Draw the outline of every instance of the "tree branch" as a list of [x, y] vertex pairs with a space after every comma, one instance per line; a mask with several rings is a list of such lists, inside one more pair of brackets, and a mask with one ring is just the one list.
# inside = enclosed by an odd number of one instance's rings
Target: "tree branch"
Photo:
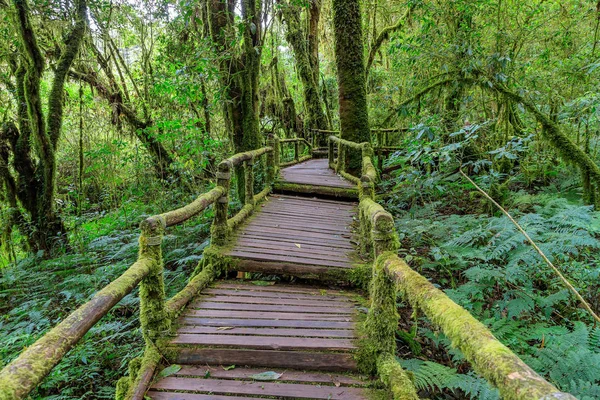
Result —
[[367, 78], [368, 77], [372, 64], [376, 55], [383, 43], [385, 41], [389, 39], [390, 34], [402, 28], [409, 17], [411, 12], [414, 8], [414, 4], [411, 4], [404, 14], [394, 25], [386, 27], [382, 30], [372, 44], [370, 50], [365, 70]]

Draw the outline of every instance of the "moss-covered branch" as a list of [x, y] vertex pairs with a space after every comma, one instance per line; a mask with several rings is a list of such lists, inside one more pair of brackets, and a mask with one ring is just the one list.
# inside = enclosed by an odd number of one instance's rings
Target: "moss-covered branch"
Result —
[[392, 393], [394, 400], [419, 400], [416, 389], [409, 376], [396, 359], [393, 354], [385, 353], [378, 357], [377, 362], [377, 372], [382, 382], [388, 386]]
[[502, 398], [509, 400], [538, 400], [544, 398], [575, 400], [573, 396], [561, 392], [539, 375], [497, 339], [493, 335], [485, 326], [464, 309], [455, 303], [440, 290], [436, 288], [425, 278], [413, 270], [392, 251], [380, 256], [379, 262], [383, 262], [384, 269], [395, 282], [399, 290], [412, 307], [421, 311], [451, 340], [452, 346], [459, 349], [477, 372], [499, 389]]
[[407, 21], [413, 8], [415, 3], [411, 3], [408, 8], [395, 24], [384, 28], [379, 34], [372, 44], [370, 48], [366, 66], [365, 71], [368, 78], [370, 70], [374, 60], [375, 56], [381, 47], [384, 41], [388, 40], [390, 35], [394, 32], [400, 30], [404, 25]]
[[191, 203], [178, 209], [162, 214], [160, 215], [164, 218], [167, 227], [175, 225], [185, 221], [198, 214], [216, 201], [224, 194], [224, 190], [221, 186], [217, 186], [210, 191], [201, 195]]

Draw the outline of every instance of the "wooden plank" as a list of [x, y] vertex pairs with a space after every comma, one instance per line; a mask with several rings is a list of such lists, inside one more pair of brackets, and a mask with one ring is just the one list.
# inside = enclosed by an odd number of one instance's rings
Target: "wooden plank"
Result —
[[[283, 304], [287, 304], [301, 306], [319, 306], [342, 307], [347, 306], [349, 302], [343, 301], [329, 301], [320, 299], [317, 297], [313, 300], [277, 298], [268, 298], [248, 296], [236, 296], [222, 295], [224, 296], [204, 297], [200, 298], [200, 300], [209, 299], [212, 301], [224, 303], [245, 304], [243, 303], [252, 304], [272, 304], [276, 305]], [[194, 306], [200, 302], [195, 302], [191, 304]]]
[[330, 266], [342, 268], [352, 268], [350, 262], [331, 261], [314, 258], [310, 258], [287, 256], [281, 255], [267, 254], [248, 251], [249, 250], [239, 251], [233, 249], [226, 253], [227, 256], [243, 258], [254, 260], [277, 261], [287, 262], [299, 264], [314, 265]]
[[237, 271], [254, 272], [258, 272], [268, 274], [275, 274], [288, 275], [312, 279], [327, 280], [344, 280], [345, 274], [353, 268], [346, 267], [333, 267], [329, 265], [301, 264], [297, 264], [293, 262], [281, 261], [272, 262], [267, 260], [259, 260], [243, 258], [237, 258], [236, 263]]
[[304, 261], [298, 263], [345, 267], [350, 266], [350, 259], [349, 254], [340, 253], [336, 254], [323, 254], [315, 252], [308, 252], [297, 249], [296, 251], [290, 250], [270, 249], [262, 247], [257, 247], [237, 245], [226, 254], [228, 255], [254, 259], [279, 260], [294, 262], [296, 259]]
[[227, 310], [250, 311], [279, 312], [315, 313], [320, 314], [331, 314], [335, 315], [340, 314], [352, 314], [356, 311], [354, 307], [337, 308], [325, 307], [310, 307], [302, 306], [280, 305], [259, 305], [255, 304], [223, 303], [206, 301], [192, 305], [191, 308], [196, 309]]
[[330, 231], [340, 231], [345, 232], [354, 229], [346, 222], [335, 223], [316, 219], [311, 221], [300, 218], [295, 220], [291, 218], [292, 216], [280, 216], [276, 217], [272, 216], [266, 216], [265, 214], [259, 213], [249, 224], [265, 225], [269, 226], [274, 225], [287, 226], [293, 228], [307, 228], [320, 229]]
[[310, 350], [323, 351], [328, 350], [332, 351], [349, 350], [353, 350], [357, 347], [348, 339], [314, 338], [283, 337], [273, 336], [243, 336], [212, 334], [184, 334], [182, 333], [175, 336], [170, 342], [171, 344], [190, 345], [217, 347], [232, 347], [248, 349], [289, 350]]
[[[257, 366], [272, 368], [283, 368], [317, 370], [325, 370], [334, 372], [347, 371], [356, 371], [357, 367], [352, 354], [348, 353], [309, 352], [295, 351], [257, 350], [223, 349], [209, 349], [177, 348], [178, 354], [174, 357], [174, 362], [180, 364], [193, 364]], [[174, 350], [171, 346], [166, 350]]]
[[[282, 374], [276, 382], [305, 382], [331, 385], [358, 386], [367, 386], [373, 382], [363, 377], [354, 377], [346, 375], [332, 373], [306, 372], [290, 370], [277, 370], [276, 372]], [[173, 376], [192, 376], [205, 377], [208, 370], [211, 378], [239, 380], [240, 379], [251, 379], [250, 376], [265, 372], [265, 369], [251, 368], [236, 368], [229, 370], [225, 370], [220, 367], [214, 367], [208, 366], [204, 367], [182, 366], [181, 370]]]
[[256, 327], [260, 328], [271, 327], [296, 328], [350, 329], [354, 329], [356, 323], [347, 321], [323, 321], [301, 320], [282, 320], [260, 319], [238, 319], [216, 318], [208, 318], [186, 317], [179, 317], [179, 323], [187, 325], [222, 327]]
[[336, 200], [325, 199], [314, 197], [299, 196], [281, 195], [271, 195], [270, 198], [277, 199], [281, 199], [281, 201], [297, 201], [302, 202], [311, 201], [317, 203], [327, 204], [344, 205], [356, 205], [356, 202], [343, 202]]
[[236, 237], [241, 238], [259, 239], [271, 241], [275, 240], [281, 242], [308, 244], [319, 244], [323, 246], [329, 246], [339, 248], [344, 248], [352, 250], [356, 249], [355, 245], [353, 245], [352, 240], [347, 238], [337, 238], [333, 237], [328, 239], [325, 241], [321, 238], [314, 238], [306, 236], [290, 235], [284, 237], [273, 234], [256, 231], [248, 232], [250, 231], [243, 231]]
[[222, 288], [224, 289], [218, 288], [209, 288], [202, 291], [202, 294], [209, 294], [233, 296], [253, 297], [274, 298], [306, 300], [312, 300], [316, 299], [326, 301], [343, 302], [354, 303], [354, 300], [346, 296], [342, 296], [333, 294], [325, 294], [317, 293], [313, 294], [309, 293], [270, 292], [266, 291], [254, 290], [252, 288], [244, 289], [234, 289]]
[[283, 237], [298, 236], [303, 237], [318, 238], [322, 240], [331, 240], [348, 241], [352, 236], [352, 232], [345, 232], [337, 234], [333, 233], [326, 233], [310, 232], [305, 230], [296, 232], [291, 232], [287, 229], [283, 228], [269, 227], [255, 227], [251, 225], [253, 224], [249, 224], [243, 228], [245, 232], [253, 232], [261, 234], [269, 233], [270, 234], [275, 234], [276, 237]]
[[200, 327], [184, 325], [178, 328], [177, 333], [204, 334], [236, 335], [234, 334], [264, 336], [284, 336], [299, 337], [348, 338], [355, 338], [355, 333], [351, 330], [316, 329], [304, 329], [298, 328], [294, 329], [278, 328], [255, 328], [229, 327], [225, 330], [221, 330], [217, 327]]
[[175, 390], [202, 392], [214, 394], [256, 395], [302, 399], [331, 399], [362, 400], [367, 398], [364, 396], [365, 390], [361, 388], [338, 387], [310, 385], [304, 384], [286, 384], [270, 382], [255, 382], [228, 380], [205, 379], [178, 377], [168, 377], [161, 380], [152, 386], [152, 389]]
[[152, 390], [146, 393], [147, 397], [153, 400], [256, 400], [256, 397], [244, 397], [236, 396], [205, 394], [184, 393], [166, 392], [160, 392]]
[[289, 231], [291, 230], [295, 231], [310, 232], [333, 234], [352, 234], [353, 230], [350, 226], [340, 227], [331, 226], [306, 223], [295, 223], [290, 221], [278, 220], [254, 219], [247, 225], [253, 227], [280, 228], [284, 228]]
[[274, 241], [245, 239], [239, 239], [236, 243], [236, 248], [240, 249], [243, 248], [252, 248], [272, 250], [289, 251], [295, 254], [317, 254], [327, 256], [333, 256], [345, 258], [349, 258], [355, 251], [352, 249], [343, 249], [324, 246], [309, 245], [298, 243], [282, 243]]
[[282, 312], [241, 311], [233, 310], [214, 310], [206, 309], [202, 310], [196, 309], [187, 309], [183, 315], [187, 317], [212, 318], [256, 319], [290, 320], [324, 321], [348, 321], [352, 320], [352, 315], [325, 314]]
[[271, 292], [280, 292], [304, 294], [319, 295], [327, 294], [330, 295], [340, 295], [344, 296], [345, 291], [341, 289], [332, 289], [327, 287], [313, 286], [298, 284], [277, 283], [270, 286], [261, 286], [248, 282], [246, 283], [238, 281], [221, 281], [217, 283], [217, 287], [227, 289], [249, 289], [264, 292], [266, 291]]

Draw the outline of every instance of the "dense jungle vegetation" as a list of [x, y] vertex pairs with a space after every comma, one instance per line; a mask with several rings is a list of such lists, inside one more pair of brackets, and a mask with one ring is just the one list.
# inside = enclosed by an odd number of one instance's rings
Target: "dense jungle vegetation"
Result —
[[[512, 223], [459, 172], [460, 168], [514, 217], [596, 313], [600, 313], [600, 79], [600, 2], [585, 0], [194, 0], [0, 0], [0, 368], [131, 264], [137, 255], [138, 223], [145, 217], [187, 203], [214, 184], [215, 165], [228, 155], [262, 146], [269, 132], [284, 137], [309, 137], [311, 129], [340, 130], [343, 139], [369, 141], [370, 129], [399, 128], [389, 136], [389, 145], [398, 147], [383, 163], [377, 200], [394, 214], [404, 259], [492, 330], [493, 334], [554, 385], [580, 399], [600, 399], [600, 327]], [[138, 297], [133, 293], [101, 320], [35, 391], [31, 398], [74, 399], [114, 398], [116, 380], [126, 373], [127, 363], [144, 349], [138, 318]], [[461, 353], [451, 349], [449, 340], [398, 299], [402, 321], [397, 330], [398, 356], [424, 397], [435, 399], [497, 399], [498, 393], [472, 371]], [[165, 237], [166, 286], [172, 295], [184, 285], [207, 244], [212, 210], [171, 232]], [[237, 178], [237, 187], [244, 189], [243, 175]]]

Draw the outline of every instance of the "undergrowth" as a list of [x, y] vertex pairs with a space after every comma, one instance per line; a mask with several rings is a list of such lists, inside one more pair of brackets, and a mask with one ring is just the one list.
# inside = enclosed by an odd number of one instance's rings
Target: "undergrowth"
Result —
[[[490, 328], [496, 337], [522, 358], [525, 362], [557, 387], [583, 400], [600, 399], [600, 327], [595, 327], [589, 314], [580, 307], [560, 281], [510, 221], [487, 203], [457, 172], [457, 150], [467, 141], [440, 148], [439, 144], [417, 154], [410, 149], [423, 145], [405, 143], [407, 149], [393, 156], [388, 165], [404, 164], [383, 182], [384, 195], [379, 199], [393, 212], [402, 245], [400, 252], [410, 265]], [[465, 167], [491, 195], [503, 204], [556, 266], [560, 269], [595, 310], [600, 310], [600, 213], [581, 203], [581, 193], [573, 193], [573, 187], [578, 184], [576, 172], [565, 166], [558, 166], [545, 182], [528, 180], [522, 164], [505, 173], [496, 172], [497, 160], [468, 162]], [[450, 346], [450, 340], [400, 301], [401, 322], [397, 336], [400, 362], [412, 375], [421, 395], [433, 399], [497, 399], [499, 393], [473, 372], [461, 353]]]
[[[139, 222], [161, 209], [169, 209], [174, 207], [131, 200], [117, 211], [85, 215], [68, 221], [74, 226], [72, 242], [75, 251], [57, 258], [45, 260], [37, 256], [31, 256], [0, 270], [0, 367], [5, 365], [80, 305], [90, 299], [93, 294], [123, 273], [137, 259]], [[71, 350], [35, 391], [31, 394], [31, 398], [60, 399], [113, 399], [117, 379], [126, 374], [128, 362], [143, 352], [143, 342], [138, 319], [139, 304], [138, 289], [129, 294], [90, 330], [75, 348]], [[207, 243], [212, 210], [183, 225], [168, 229], [163, 243], [163, 255], [165, 262], [165, 286], [169, 298], [182, 288], [201, 257], [202, 252]], [[176, 202], [185, 203], [192, 199], [188, 197]]]

